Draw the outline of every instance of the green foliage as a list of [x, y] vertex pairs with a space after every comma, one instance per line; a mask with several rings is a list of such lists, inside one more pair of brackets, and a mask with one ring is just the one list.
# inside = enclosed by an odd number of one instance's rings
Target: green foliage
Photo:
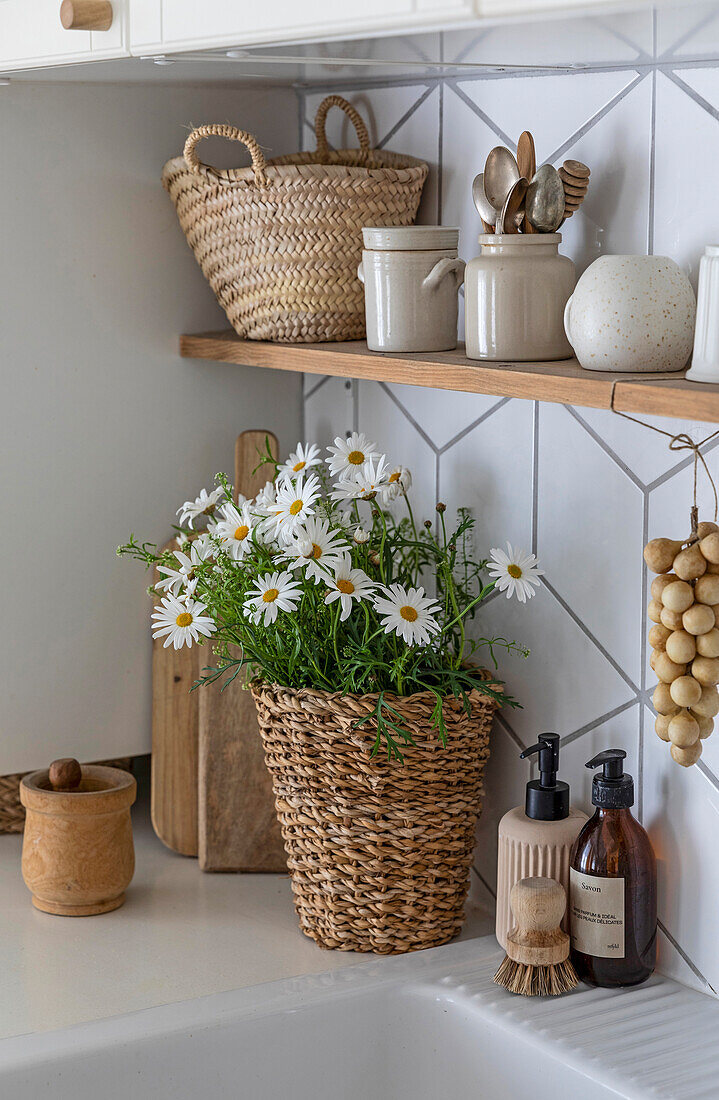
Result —
[[[422, 586], [437, 598], [439, 631], [428, 645], [409, 645], [394, 632], [387, 633], [371, 599], [356, 601], [346, 622], [340, 621], [340, 602], [326, 603], [327, 585], [315, 582], [302, 565], [293, 574], [303, 587], [295, 612], [279, 612], [275, 623], [257, 622], [244, 610], [249, 593], [263, 575], [288, 568], [282, 544], [268, 534], [266, 509], [255, 503], [251, 506], [254, 526], [249, 552], [239, 561], [233, 558], [211, 525], [200, 541], [212, 544], [212, 556], [194, 566], [192, 577], [197, 582], [193, 597], [206, 607], [218, 627], [210, 642], [217, 663], [204, 669], [197, 686], [222, 680], [227, 684], [245, 667], [252, 678], [296, 689], [305, 688], [369, 696], [367, 716], [359, 724], [376, 723], [375, 753], [384, 750], [389, 758], [402, 759], [402, 746], [412, 738], [393, 702], [393, 697], [428, 691], [437, 697], [432, 722], [441, 741], [445, 740], [442, 700], [453, 695], [469, 709], [469, 694], [473, 689], [498, 700], [502, 705], [517, 706], [498, 679], [485, 679], [479, 664], [496, 666], [496, 647], [526, 656], [528, 652], [508, 639], [470, 636], [468, 630], [480, 607], [494, 589], [494, 582], [484, 580], [485, 560], [475, 560], [472, 549], [473, 518], [461, 510], [454, 528], [447, 530], [444, 505], [438, 505], [436, 522], [417, 527], [407, 495], [402, 492], [391, 507], [381, 507], [378, 498], [338, 504], [326, 493], [315, 508], [316, 516], [326, 519], [351, 556], [352, 566], [363, 570], [378, 589], [396, 582], [406, 588]], [[177, 568], [175, 556], [148, 543], [138, 543], [134, 537], [117, 551], [154, 567], [159, 564]], [[217, 475], [227, 503], [232, 501], [231, 489], [225, 475]], [[188, 554], [197, 532], [186, 531], [182, 550]], [[355, 541], [353, 533], [359, 524], [370, 535], [366, 542]], [[273, 463], [269, 450], [260, 463]], [[397, 518], [395, 508], [407, 513]]]

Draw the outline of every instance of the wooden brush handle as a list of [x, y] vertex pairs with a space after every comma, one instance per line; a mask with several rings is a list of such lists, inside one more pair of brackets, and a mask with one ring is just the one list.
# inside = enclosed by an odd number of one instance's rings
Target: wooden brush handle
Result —
[[569, 936], [561, 930], [560, 926], [566, 906], [565, 890], [560, 883], [548, 878], [535, 877], [523, 879], [513, 886], [510, 896], [510, 903], [517, 926], [508, 935], [507, 954], [512, 961], [531, 966], [546, 966], [560, 964], [569, 956]]

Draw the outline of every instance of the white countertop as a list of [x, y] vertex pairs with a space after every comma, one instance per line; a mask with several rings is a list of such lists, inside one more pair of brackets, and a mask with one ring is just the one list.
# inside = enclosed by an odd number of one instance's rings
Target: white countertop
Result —
[[[21, 836], [0, 835], [0, 973], [2, 977], [0, 1004], [0, 1038], [51, 1030], [136, 1010], [281, 979], [330, 971], [367, 961], [373, 956], [322, 950], [299, 931], [287, 877], [274, 875], [203, 874], [195, 861], [168, 851], [155, 836], [150, 826], [147, 796], [144, 790], [133, 810], [137, 870], [123, 907], [113, 912], [86, 918], [57, 917], [34, 910], [20, 872]], [[493, 915], [471, 908], [461, 939], [484, 935], [493, 930]]]

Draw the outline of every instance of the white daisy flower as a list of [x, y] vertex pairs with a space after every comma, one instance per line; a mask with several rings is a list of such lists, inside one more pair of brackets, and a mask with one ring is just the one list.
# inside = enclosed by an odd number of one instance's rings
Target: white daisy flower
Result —
[[345, 552], [334, 567], [333, 577], [326, 581], [330, 590], [325, 597], [325, 603], [329, 604], [339, 598], [341, 606], [340, 621], [344, 621], [350, 616], [353, 600], [369, 599], [374, 595], [375, 587], [368, 576], [361, 569], [352, 568], [351, 559], [349, 553]]
[[207, 605], [189, 598], [183, 601], [172, 595], [161, 598], [161, 606], [156, 607], [151, 616], [155, 622], [151, 637], [156, 638], [165, 636], [164, 649], [172, 644], [177, 651], [185, 645], [190, 648], [193, 642], [197, 642], [200, 635], [208, 637], [217, 629], [212, 618], [204, 614]]
[[255, 497], [255, 504], [258, 509], [265, 510], [272, 506], [275, 502], [276, 498], [275, 484], [268, 480], [263, 488]]
[[285, 555], [290, 563], [288, 567], [291, 571], [304, 566], [307, 574], [317, 583], [321, 580], [327, 580], [327, 571], [334, 568], [343, 549], [343, 545], [336, 532], [331, 531], [327, 520], [311, 516], [306, 522], [303, 528], [298, 531], [293, 541], [285, 551]]
[[227, 504], [222, 508], [223, 518], [213, 528], [213, 535], [222, 540], [223, 549], [227, 550], [234, 560], [241, 561], [252, 548], [252, 537], [254, 526], [249, 503], [245, 502], [239, 509], [233, 504]]
[[284, 544], [289, 544], [300, 528], [305, 526], [308, 518], [315, 513], [314, 503], [321, 494], [321, 486], [318, 478], [311, 473], [306, 480], [301, 474], [295, 483], [286, 478], [276, 486], [276, 502], [267, 508], [268, 517], [267, 525]]
[[368, 460], [379, 457], [379, 453], [376, 443], [370, 440], [362, 433], [353, 432], [345, 440], [340, 436], [335, 438], [334, 445], [327, 448], [331, 457], [326, 460], [329, 466], [332, 475], [346, 476], [360, 469]]
[[296, 610], [296, 603], [302, 598], [301, 585], [286, 571], [268, 573], [259, 578], [254, 589], [250, 590], [244, 606], [246, 614], [257, 626], [264, 615], [264, 625], [267, 626], [276, 621], [279, 610], [292, 612]]
[[168, 566], [158, 565], [157, 570], [164, 575], [162, 580], [158, 581], [155, 587], [160, 591], [167, 590], [174, 596], [179, 596], [180, 592], [184, 590], [185, 595], [192, 595], [197, 584], [196, 567], [210, 556], [213, 548], [208, 538], [194, 540], [191, 544], [189, 555], [179, 550], [175, 551], [174, 555], [179, 564], [179, 569], [174, 569]]
[[387, 487], [382, 491], [382, 499], [383, 503], [390, 503], [396, 499], [401, 493], [406, 494], [410, 489], [412, 482], [412, 476], [410, 470], [401, 466], [396, 466], [389, 475]]
[[491, 562], [488, 566], [488, 572], [496, 582], [496, 588], [500, 591], [505, 591], [508, 599], [515, 594], [520, 602], [525, 602], [535, 594], [532, 586], [540, 586], [539, 578], [545, 572], [537, 567], [537, 559], [534, 555], [515, 549], [507, 542], [507, 553], [497, 547], [491, 550]]
[[194, 501], [190, 500], [186, 501], [177, 513], [180, 517], [180, 525], [187, 523], [192, 528], [195, 519], [202, 515], [212, 516], [218, 503], [222, 498], [225, 491], [221, 486], [208, 493], [203, 488], [199, 495]]
[[277, 480], [287, 477], [294, 480], [299, 474], [306, 473], [310, 468], [323, 464], [320, 455], [320, 448], [315, 444], [304, 444], [298, 443], [296, 450], [290, 454], [287, 460], [278, 468]]
[[440, 626], [435, 616], [440, 610], [440, 605], [434, 600], [425, 596], [423, 587], [407, 589], [400, 584], [395, 583], [381, 588], [382, 595], [375, 596], [374, 607], [382, 618], [385, 633], [394, 632], [408, 644], [429, 644], [432, 635], [439, 632]]
[[376, 459], [370, 459], [365, 462], [362, 467], [353, 474], [349, 474], [339, 479], [335, 484], [336, 491], [332, 495], [334, 499], [342, 500], [363, 499], [371, 498], [374, 494], [381, 493], [387, 486], [389, 474], [387, 467], [386, 456], [382, 455]]
[[367, 531], [360, 526], [358, 526], [353, 533], [353, 541], [358, 545], [364, 545], [369, 541], [370, 535]]

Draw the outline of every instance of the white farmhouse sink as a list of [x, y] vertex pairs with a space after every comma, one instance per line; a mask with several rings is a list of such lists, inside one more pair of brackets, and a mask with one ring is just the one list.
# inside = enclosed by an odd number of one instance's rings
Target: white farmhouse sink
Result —
[[493, 936], [409, 956], [377, 960], [331, 974], [282, 981], [147, 1010], [49, 1033], [0, 1041], [0, 1097], [16, 1100], [127, 1100], [128, 1095], [143, 1100], [381, 1100], [555, 1100], [559, 1096], [596, 1100], [613, 1097], [695, 1100], [719, 1096], [719, 1004], [661, 977], [630, 991], [578, 990], [562, 999], [516, 998], [495, 987], [491, 978], [501, 957]]

